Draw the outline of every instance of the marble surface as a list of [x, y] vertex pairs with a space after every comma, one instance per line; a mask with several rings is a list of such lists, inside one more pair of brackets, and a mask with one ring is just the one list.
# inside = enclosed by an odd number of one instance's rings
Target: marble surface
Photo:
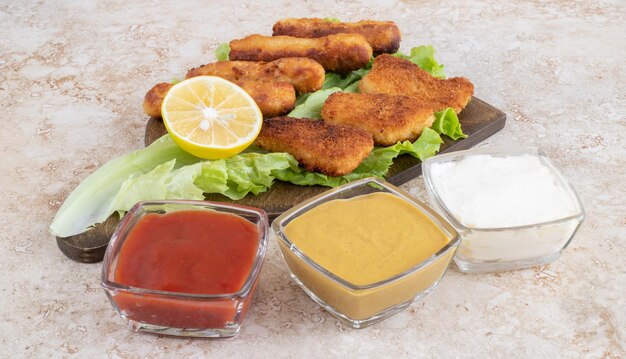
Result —
[[[9, 1], [0, 1], [0, 109], [2, 113], [0, 190], [3, 195], [0, 240], [0, 357], [162, 358], [171, 357], [468, 357], [553, 358], [557, 357], [626, 358], [626, 242], [626, 169], [626, 66], [626, 4], [622, 1], [421, 1], [351, 1], [340, 4], [328, 0], [259, 2], [191, 1], [164, 3], [149, 1]], [[100, 264], [78, 264], [63, 256], [47, 228], [66, 195], [83, 179], [109, 159], [142, 146], [146, 118], [141, 109], [143, 95], [154, 83], [184, 76], [186, 69], [214, 60], [213, 51], [218, 44], [252, 33], [268, 34], [277, 18], [306, 16], [396, 20], [403, 33], [402, 49], [421, 44], [433, 44], [449, 75], [463, 75], [474, 81], [477, 96], [507, 112], [508, 122], [505, 129], [485, 143], [490, 146], [520, 144], [539, 146], [552, 157], [577, 189], [587, 210], [587, 219], [572, 244], [557, 263], [537, 268], [489, 275], [465, 275], [452, 268], [434, 293], [404, 312], [371, 328], [356, 330], [345, 327], [312, 302], [290, 279], [273, 243], [270, 248], [255, 303], [239, 337], [228, 340], [177, 339], [129, 332], [114, 312], [99, 285]], [[421, 177], [404, 186], [418, 198], [426, 199]]]

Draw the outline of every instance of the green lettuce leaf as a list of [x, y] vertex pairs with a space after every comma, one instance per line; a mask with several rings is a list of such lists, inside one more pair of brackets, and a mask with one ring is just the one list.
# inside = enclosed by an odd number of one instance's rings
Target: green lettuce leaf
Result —
[[339, 74], [331, 72], [326, 73], [325, 80], [323, 84], [322, 89], [326, 89], [334, 87], [338, 87], [342, 89], [352, 85], [357, 82], [371, 70], [371, 64], [367, 67], [352, 71], [346, 75]]
[[406, 55], [400, 52], [395, 53], [394, 56], [395, 56], [408, 60], [412, 62], [431, 74], [432, 76], [440, 78], [445, 78], [444, 65], [438, 63], [434, 57], [435, 51], [432, 46], [428, 45], [429, 46], [421, 46], [412, 48], [409, 55]]
[[120, 212], [127, 211], [136, 203], [140, 201], [151, 200], [174, 199], [204, 199], [203, 191], [194, 185], [194, 180], [200, 173], [201, 168], [199, 163], [193, 164], [174, 170], [176, 159], [170, 161], [158, 166], [151, 171], [145, 174], [133, 174], [122, 184], [120, 189], [111, 204], [109, 211], [112, 213], [116, 211]]
[[105, 221], [114, 211], [111, 205], [122, 185], [130, 176], [147, 173], [158, 166], [176, 158], [174, 168], [179, 168], [191, 164], [199, 162], [199, 159], [185, 152], [174, 143], [169, 136], [164, 136], [146, 148], [123, 155], [108, 162], [82, 181], [67, 198], [56, 214], [50, 228], [50, 233], [59, 237], [66, 237], [85, 232], [90, 226]]
[[148, 147], [119, 157], [110, 161], [80, 183], [65, 201], [57, 213], [50, 227], [50, 233], [59, 237], [66, 237], [82, 233], [94, 225], [102, 222], [115, 212], [124, 212], [130, 209], [136, 202], [148, 200], [179, 199], [204, 199], [203, 193], [219, 193], [236, 200], [244, 197], [249, 193], [258, 194], [267, 190], [274, 181], [273, 171], [298, 167], [298, 162], [288, 153], [261, 153], [248, 151], [224, 160], [204, 161], [188, 154], [179, 148], [167, 134]]
[[195, 180], [201, 172], [202, 168], [201, 163], [189, 165], [172, 171], [167, 177], [165, 181], [166, 193], [165, 199], [204, 199], [203, 190], [199, 188], [195, 185]]
[[297, 167], [298, 163], [293, 156], [286, 153], [265, 153], [245, 152], [227, 159], [214, 161], [205, 161], [201, 164], [202, 168], [201, 173], [195, 180], [195, 185], [206, 193], [217, 193], [222, 194], [234, 200], [241, 199], [249, 193], [258, 194], [266, 191], [272, 184], [275, 178], [272, 173], [276, 170], [281, 170], [292, 167]]
[[128, 211], [138, 201], [170, 199], [203, 199], [203, 193], [220, 193], [236, 201], [251, 193], [256, 195], [267, 190], [275, 179], [291, 182], [300, 185], [318, 185], [334, 187], [344, 183], [371, 176], [385, 177], [396, 156], [406, 153], [418, 158], [423, 159], [437, 152], [442, 141], [438, 134], [427, 127], [414, 143], [407, 141], [386, 148], [377, 148], [351, 173], [337, 178], [318, 173], [308, 172], [299, 167], [294, 157], [286, 153], [257, 152], [253, 149], [224, 160], [204, 161], [185, 153], [176, 146], [168, 134], [146, 148], [117, 158], [107, 163], [82, 182], [70, 195], [60, 209], [50, 227], [50, 231], [54, 236], [65, 237], [81, 233], [90, 227], [105, 220], [111, 213]]
[[330, 72], [325, 73], [325, 78], [321, 90], [337, 87], [342, 89], [352, 83], [353, 79], [348, 77], [353, 74], [351, 72], [346, 76], [342, 76], [341, 74]]
[[457, 140], [461, 138], [467, 138], [468, 136], [463, 133], [458, 117], [455, 111], [451, 107], [444, 110], [436, 113], [435, 114], [435, 118], [436, 118], [431, 127], [433, 130], [440, 134], [444, 134], [454, 140]]
[[348, 86], [343, 89], [343, 92], [354, 93], [359, 93], [359, 82], [361, 81], [357, 81]]
[[337, 91], [350, 92], [358, 92], [358, 82], [371, 68], [371, 60], [368, 68], [367, 66], [361, 69], [356, 70], [344, 75], [331, 72], [326, 73], [324, 82], [321, 89], [312, 93], [303, 94], [299, 95], [296, 101], [294, 109], [287, 116], [302, 118], [321, 118], [321, 109], [325, 101], [329, 95]]
[[[339, 87], [345, 92], [357, 92], [353, 90], [358, 87], [358, 81], [364, 76], [371, 70], [374, 59], [373, 56], [365, 67], [360, 69], [354, 70], [345, 75], [331, 72], [327, 72], [325, 78], [322, 88], [322, 90], [334, 87]], [[348, 91], [348, 89], [352, 89], [352, 91]]]
[[294, 109], [305, 102], [312, 93], [305, 93], [307, 94], [302, 94], [296, 97], [296, 101], [294, 107]]
[[324, 21], [336, 23], [340, 23], [341, 21], [340, 19], [332, 17], [326, 17], [328, 18], [324, 18]]
[[302, 118], [310, 118], [314, 119], [321, 118], [321, 110], [323, 105], [326, 100], [332, 93], [337, 92], [342, 90], [338, 87], [331, 87], [331, 88], [319, 90], [315, 92], [308, 95], [305, 100], [296, 105], [294, 109], [287, 115], [291, 117]]
[[216, 48], [215, 52], [215, 56], [218, 61], [227, 61], [229, 60], [229, 56], [231, 49], [229, 43], [222, 43]]
[[435, 155], [440, 150], [440, 146], [443, 142], [440, 136], [433, 130], [429, 128], [425, 128], [420, 136], [412, 145], [412, 149], [406, 152], [413, 156], [418, 158], [423, 161], [427, 158]]
[[240, 199], [251, 193], [256, 195], [265, 191], [272, 185], [274, 179], [272, 171], [298, 166], [298, 162], [290, 155], [286, 153], [261, 153], [250, 152], [237, 155], [227, 159], [200, 162], [174, 170], [175, 159], [163, 164], [146, 174], [138, 175], [133, 175], [123, 183], [111, 206], [111, 211], [128, 211], [136, 202], [154, 199], [204, 199], [204, 193], [215, 193], [222, 194], [234, 200]]

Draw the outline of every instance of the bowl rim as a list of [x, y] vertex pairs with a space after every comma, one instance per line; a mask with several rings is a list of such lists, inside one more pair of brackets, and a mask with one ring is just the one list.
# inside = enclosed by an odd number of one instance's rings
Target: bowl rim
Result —
[[[348, 183], [322, 193], [298, 204], [282, 214], [272, 222], [272, 231], [297, 257], [326, 277], [340, 285], [351, 290], [366, 290], [381, 287], [402, 279], [416, 272], [442, 257], [451, 250], [455, 250], [460, 245], [461, 237], [455, 228], [443, 217], [424, 203], [418, 200], [405, 191], [387, 182], [375, 177], [369, 177]], [[357, 187], [372, 185], [375, 189], [377, 185], [387, 191], [379, 191], [389, 193], [410, 203], [432, 220], [435, 225], [442, 230], [449, 240], [442, 248], [432, 255], [406, 270], [390, 277], [373, 283], [362, 285], [354, 284], [330, 272], [301, 251], [296, 244], [292, 242], [284, 232], [285, 223], [290, 221], [311, 209], [330, 200], [337, 195]]]
[[[269, 222], [267, 214], [263, 209], [235, 204], [200, 200], [156, 200], [154, 201], [142, 201], [135, 204], [122, 219], [115, 230], [105, 254], [101, 274], [101, 286], [108, 291], [119, 291], [147, 295], [155, 295], [175, 299], [182, 298], [200, 300], [220, 299], [238, 297], [245, 297], [249, 295], [260, 273], [267, 249], [269, 230]], [[115, 251], [119, 254], [118, 248], [122, 245], [130, 230], [143, 215], [150, 212], [143, 211], [146, 206], [182, 206], [181, 210], [194, 210], [194, 207], [203, 208], [197, 210], [207, 210], [236, 215], [245, 214], [257, 219], [256, 225], [259, 232], [259, 239], [254, 261], [245, 282], [239, 290], [233, 293], [205, 294], [166, 291], [123, 285], [108, 278], [109, 272], [114, 271], [117, 263], [113, 264], [114, 260], [113, 256]]]
[[[474, 231], [495, 232], [517, 230], [523, 230], [538, 227], [548, 226], [576, 220], [583, 223], [585, 216], [585, 212], [580, 198], [573, 186], [565, 177], [562, 172], [547, 155], [547, 154], [537, 147], [531, 146], [489, 147], [481, 147], [447, 153], [431, 157], [423, 161], [421, 165], [422, 167], [423, 179], [428, 193], [447, 218], [454, 226], [458, 230], [463, 232], [472, 230]], [[555, 176], [559, 183], [573, 200], [577, 207], [577, 212], [569, 216], [552, 220], [517, 226], [497, 227], [475, 227], [463, 224], [451, 211], [446, 205], [435, 188], [432, 178], [431, 171], [432, 164], [453, 161], [457, 159], [479, 154], [501, 156], [531, 155], [537, 157]]]

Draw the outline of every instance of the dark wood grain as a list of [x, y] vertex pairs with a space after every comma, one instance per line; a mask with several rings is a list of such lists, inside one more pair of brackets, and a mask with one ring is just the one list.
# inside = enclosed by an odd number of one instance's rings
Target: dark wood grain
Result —
[[[444, 141], [440, 153], [443, 153], [467, 149], [483, 141], [503, 128], [506, 120], [505, 113], [477, 98], [473, 98], [469, 105], [458, 115], [463, 129], [468, 136], [466, 139], [454, 141], [443, 135]], [[277, 181], [268, 191], [257, 196], [250, 195], [236, 202], [243, 205], [263, 208], [271, 219], [273, 219], [288, 209], [301, 202], [328, 189], [328, 187], [318, 186], [299, 186], [288, 183]], [[405, 155], [396, 158], [386, 178], [387, 181], [395, 185], [401, 185], [421, 175], [421, 161], [409, 155]], [[144, 138], [146, 146], [165, 134], [166, 130], [160, 118], [151, 118], [148, 122]], [[222, 195], [212, 194], [205, 197], [209, 200], [229, 202], [235, 202]]]
[[[469, 105], [458, 115], [464, 131], [468, 136], [465, 140], [453, 141], [445, 137], [440, 153], [443, 153], [467, 149], [481, 142], [503, 128], [506, 120], [505, 113], [477, 98], [473, 98]], [[102, 260], [108, 243], [119, 220], [115, 214], [105, 222], [96, 226], [83, 234], [65, 238], [57, 238], [57, 243], [62, 252], [72, 260], [89, 263], [98, 262]], [[329, 188], [320, 186], [299, 186], [287, 183], [276, 181], [268, 191], [257, 196], [250, 195], [236, 202], [243, 205], [264, 208], [271, 220], [293, 206]], [[421, 175], [421, 162], [412, 156], [404, 155], [395, 159], [386, 180], [396, 185], [401, 185]], [[144, 140], [146, 147], [167, 132], [160, 118], [150, 118], [147, 123]], [[213, 201], [234, 202], [222, 195], [211, 194], [205, 198]]]
[[106, 221], [97, 225], [83, 233], [73, 236], [63, 238], [57, 237], [57, 244], [61, 251], [69, 258], [77, 262], [90, 263], [94, 263], [102, 261], [107, 247], [111, 237], [112, 236], [119, 221], [118, 215], [115, 213], [109, 217]]

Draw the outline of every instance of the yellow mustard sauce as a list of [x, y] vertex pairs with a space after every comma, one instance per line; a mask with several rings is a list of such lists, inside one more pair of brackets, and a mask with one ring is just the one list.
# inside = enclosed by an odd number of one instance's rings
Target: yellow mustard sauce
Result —
[[298, 248], [312, 260], [330, 272], [350, 283], [361, 286], [383, 281], [404, 272], [430, 257], [446, 245], [449, 240], [437, 225], [416, 207], [404, 200], [391, 194], [379, 192], [343, 200], [334, 200], [316, 207], [290, 222], [285, 228], [285, 234]]
[[429, 292], [444, 274], [456, 250], [456, 245], [423, 267], [393, 281], [385, 281], [414, 267], [432, 256], [445, 246], [450, 240], [430, 218], [413, 205], [398, 197], [387, 193], [374, 193], [343, 200], [335, 200], [322, 204], [303, 214], [286, 225], [284, 231], [288, 238], [310, 259], [338, 277], [356, 286], [369, 286], [365, 288], [351, 288], [327, 276], [298, 257], [283, 241], [278, 241], [286, 264], [302, 284], [321, 301], [343, 315], [355, 320], [369, 320], [381, 315], [388, 310], [395, 310], [409, 304], [417, 297]]

